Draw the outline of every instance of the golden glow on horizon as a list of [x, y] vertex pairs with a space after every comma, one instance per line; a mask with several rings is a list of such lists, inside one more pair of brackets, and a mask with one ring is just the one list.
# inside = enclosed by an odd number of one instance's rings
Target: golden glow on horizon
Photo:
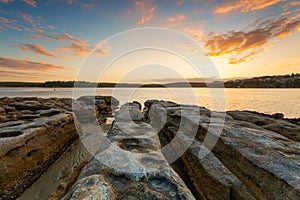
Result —
[[[0, 41], [0, 66], [1, 72], [0, 81], [18, 81], [41, 82], [52, 80], [75, 80], [79, 68], [96, 45], [95, 41], [105, 40], [106, 35], [112, 35], [127, 28], [154, 26], [169, 28], [185, 33], [197, 41], [204, 49], [218, 70], [221, 78], [250, 77], [266, 75], [274, 75], [300, 73], [300, 48], [298, 44], [300, 40], [300, 2], [279, 0], [243, 1], [220, 1], [214, 0], [213, 3], [190, 1], [162, 2], [155, 0], [139, 0], [124, 4], [114, 18], [106, 12], [97, 20], [93, 13], [94, 21], [88, 15], [103, 6], [96, 3], [90, 4], [80, 1], [69, 1], [67, 10], [74, 15], [73, 22], [68, 15], [65, 20], [81, 27], [75, 30], [72, 26], [65, 26], [59, 21], [52, 20], [51, 16], [43, 15], [51, 4], [37, 1], [0, 1], [1, 5], [5, 6], [16, 5], [20, 7], [27, 6], [36, 10], [42, 9], [39, 15], [32, 11], [25, 11], [16, 9], [4, 11], [0, 9], [0, 35], [4, 34]], [[147, 64], [147, 59], [151, 57], [162, 65], [171, 67], [185, 78], [200, 78], [186, 64], [163, 53], [159, 54], [148, 52], [148, 54], [130, 56], [121, 62], [117, 62], [106, 74], [103, 82], [117, 82], [126, 72], [139, 63]], [[161, 73], [150, 73], [154, 63], [148, 63], [149, 69], [144, 67], [144, 72], [137, 70], [133, 71], [127, 76], [128, 82], [154, 82], [160, 80], [171, 80], [176, 78], [173, 73], [172, 77], [163, 68]], [[102, 57], [109, 56], [114, 49], [109, 43], [103, 42], [97, 49], [97, 56]], [[72, 7], [77, 5], [85, 10], [85, 14], [75, 12]], [[184, 54], [198, 54], [191, 45]], [[96, 34], [101, 29], [107, 29], [108, 34]], [[87, 72], [92, 74], [98, 70], [96, 65], [94, 69]], [[124, 45], [136, 41], [124, 41]], [[108, 20], [101, 21], [105, 16], [109, 16]], [[158, 65], [152, 69], [159, 71]], [[123, 18], [124, 24], [118, 22]], [[86, 73], [87, 81], [94, 81], [89, 79]], [[53, 1], [52, 3], [66, 3]], [[75, 16], [80, 14], [80, 19]], [[246, 23], [241, 22], [244, 18]], [[117, 29], [118, 25], [121, 29]]]

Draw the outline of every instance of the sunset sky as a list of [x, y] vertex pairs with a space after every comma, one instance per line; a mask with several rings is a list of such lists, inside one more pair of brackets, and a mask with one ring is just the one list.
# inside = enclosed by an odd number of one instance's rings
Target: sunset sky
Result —
[[[266, 75], [275, 75], [295, 73], [300, 73], [300, 1], [274, 0], [255, 0], [251, 1], [239, 0], [234, 1], [204, 0], [130, 0], [114, 1], [94, 0], [90, 1], [74, 0], [51, 0], [47, 1], [29, 0], [0, 0], [0, 81], [14, 81], [41, 82], [53, 80], [75, 80], [79, 68], [89, 53], [97, 45], [102, 42], [96, 53], [99, 59], [109, 57], [116, 48], [136, 42], [132, 39], [116, 44], [106, 40], [110, 37], [120, 32], [135, 28], [150, 27], [158, 27], [172, 29], [187, 35], [199, 43], [206, 53], [203, 55], [198, 52], [194, 52], [193, 56], [205, 56], [213, 62], [221, 77], [225, 79]], [[128, 55], [124, 60], [120, 59], [102, 81], [119, 82], [118, 72], [123, 71], [124, 73], [129, 70], [130, 65], [140, 65], [138, 61], [148, 57], [154, 57], [172, 60], [175, 68], [181, 70], [185, 78], [195, 81], [199, 77], [192, 73], [180, 60], [176, 61], [165, 52], [159, 53], [148, 50], [139, 55]], [[126, 81], [133, 82], [154, 82], [176, 80], [176, 75], [170, 73], [161, 66], [144, 66], [132, 73]], [[193, 52], [193, 47], [184, 44], [187, 50]], [[156, 72], [147, 77], [149, 69]], [[97, 70], [97, 65], [90, 73]], [[88, 81], [94, 81], [86, 76]]]

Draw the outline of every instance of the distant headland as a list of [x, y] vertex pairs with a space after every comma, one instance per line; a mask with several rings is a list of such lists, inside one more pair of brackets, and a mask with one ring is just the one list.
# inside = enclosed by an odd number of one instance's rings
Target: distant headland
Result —
[[270, 76], [265, 76], [249, 78], [224, 81], [202, 82], [173, 82], [169, 83], [153, 84], [124, 83], [120, 83], [98, 82], [100, 83], [81, 81], [48, 81], [43, 83], [35, 82], [0, 82], [0, 87], [43, 87], [47, 88], [74, 87], [98, 87], [105, 88], [122, 87], [127, 88], [133, 87], [152, 88], [159, 88], [166, 87], [173, 88], [180, 87], [184, 88], [188, 87], [203, 88], [201, 87], [216, 88], [223, 88], [221, 87], [230, 88], [300, 88], [300, 73], [291, 73], [293, 74]]

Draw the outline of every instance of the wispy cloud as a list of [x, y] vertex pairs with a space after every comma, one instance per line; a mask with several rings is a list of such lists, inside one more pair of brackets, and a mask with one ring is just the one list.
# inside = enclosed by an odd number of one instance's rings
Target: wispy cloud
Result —
[[62, 41], [69, 40], [74, 40], [75, 38], [74, 36], [67, 33], [65, 33], [61, 34], [56, 32], [51, 35], [43, 33], [38, 34], [34, 34], [30, 36], [35, 39], [40, 39], [42, 38], [52, 40]]
[[[76, 40], [71, 41], [71, 44], [65, 47], [58, 48], [57, 51], [61, 52], [64, 54], [68, 53], [72, 53], [81, 58], [82, 58], [88, 55], [93, 49], [94, 48], [85, 41], [80, 39], [76, 39]], [[96, 50], [95, 48], [96, 53], [97, 53], [104, 56], [109, 55], [109, 52], [108, 52], [110, 48], [109, 44], [106, 42], [102, 42], [101, 45], [96, 46]]]
[[23, 44], [19, 46], [22, 50], [27, 51], [32, 51], [36, 53], [51, 57], [55, 57], [57, 56], [53, 54], [46, 50], [43, 46], [35, 44]]
[[255, 0], [251, 1], [241, 0], [237, 0], [233, 1], [225, 1], [215, 8], [214, 13], [218, 14], [231, 12], [232, 11], [246, 12], [260, 10], [271, 6], [281, 2], [283, 2], [286, 0]]
[[186, 34], [190, 35], [195, 38], [199, 38], [203, 35], [204, 31], [203, 28], [195, 27], [190, 26], [190, 27], [188, 26], [183, 29], [183, 30]]
[[29, 5], [33, 7], [37, 7], [37, 4], [35, 0], [24, 0], [22, 1]]
[[25, 70], [44, 71], [50, 71], [60, 69], [64, 69], [67, 67], [63, 66], [57, 65], [40, 62], [34, 62], [30, 61], [13, 59], [5, 57], [0, 57], [0, 68], [3, 68], [11, 70]]
[[136, 7], [138, 12], [142, 15], [140, 19], [137, 23], [141, 25], [152, 20], [154, 18], [154, 14], [158, 6], [154, 0], [139, 0], [141, 1], [136, 1], [135, 4]]
[[81, 0], [59, 0], [57, 1], [65, 2], [70, 5], [75, 4], [79, 5], [80, 6], [84, 9], [88, 9], [90, 10], [94, 8], [96, 3], [96, 0], [83, 0], [85, 1]]
[[[23, 29], [29, 32], [33, 32], [42, 33], [45, 31], [38, 25], [40, 23], [36, 23], [36, 22], [31, 15], [23, 13], [22, 12], [21, 17], [22, 19], [30, 25], [31, 26], [27, 26]], [[41, 21], [41, 19], [37, 19], [35, 20]]]
[[[22, 0], [23, 2], [33, 7], [37, 7], [37, 2], [34, 0]], [[9, 3], [14, 2], [14, 0], [0, 0], [1, 3]]]
[[6, 16], [7, 17], [0, 17], [0, 31], [12, 29], [12, 30], [23, 31], [34, 33], [43, 33], [44, 31], [41, 24], [43, 23], [43, 19], [40, 17], [33, 18], [31, 15], [24, 13], [15, 13], [13, 18], [11, 15], [10, 17]]
[[291, 7], [292, 6], [296, 6], [300, 5], [300, 1], [296, 2], [298, 1], [293, 1], [295, 2], [290, 2]]
[[1, 3], [9, 3], [15, 1], [13, 0], [0, 0]]
[[31, 15], [23, 13], [21, 15], [22, 19], [28, 22], [29, 23], [33, 23], [33, 19]]
[[176, 6], [180, 6], [186, 1], [184, 0], [177, 0], [176, 5]]
[[6, 30], [9, 29], [20, 31], [24, 30], [22, 29], [23, 28], [18, 25], [18, 22], [19, 24], [18, 20], [12, 20], [4, 17], [0, 17], [0, 31]]
[[176, 22], [185, 20], [186, 16], [183, 14], [178, 14], [177, 16], [173, 17], [169, 17], [167, 20], [167, 22], [172, 23], [172, 22]]
[[65, 0], [69, 5], [73, 4], [76, 0]]
[[82, 8], [91, 10], [92, 9], [94, 8], [96, 2], [94, 1], [96, 0], [91, 0], [93, 1], [85, 2], [82, 4]]
[[203, 40], [205, 44], [205, 47], [208, 52], [207, 55], [212, 56], [229, 55], [229, 64], [237, 64], [251, 60], [256, 55], [266, 50], [268, 44], [280, 39], [289, 35], [300, 27], [300, 20], [296, 19], [299, 17], [293, 16], [295, 17], [275, 19], [273, 18], [260, 21], [251, 24], [248, 31], [235, 31], [233, 30], [226, 33], [220, 34], [211, 33], [205, 36], [204, 36]]
[[0, 76], [0, 80], [3, 81], [16, 81], [14, 80], [23, 81], [28, 81], [28, 78], [33, 79], [40, 79], [44, 77], [48, 77], [48, 78], [52, 77], [56, 77], [56, 75], [47, 73], [48, 74], [41, 72], [43, 73], [38, 72], [34, 72], [30, 71], [29, 72], [19, 71], [10, 71], [2, 70]]

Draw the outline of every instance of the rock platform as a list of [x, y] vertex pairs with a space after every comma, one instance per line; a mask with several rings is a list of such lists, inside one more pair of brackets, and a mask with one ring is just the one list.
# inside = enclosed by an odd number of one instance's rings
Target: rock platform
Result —
[[98, 199], [142, 199], [146, 200], [159, 199], [194, 199], [192, 194], [178, 175], [168, 164], [161, 152], [159, 139], [154, 129], [148, 124], [142, 121], [143, 115], [138, 104], [133, 103], [129, 103], [122, 106], [115, 114], [115, 120], [109, 133], [106, 141], [104, 141], [102, 147], [96, 154], [94, 159], [83, 168], [82, 172], [77, 181], [68, 194], [63, 198], [68, 200], [75, 199], [88, 199], [92, 196]]
[[[73, 116], [72, 107], [73, 99], [60, 99], [56, 98], [44, 99], [31, 97], [29, 98], [1, 98], [0, 101], [0, 189], [0, 199], [15, 199], [39, 178], [42, 173], [67, 149], [70, 144], [78, 138]], [[98, 120], [102, 122], [112, 115], [111, 102], [117, 105], [118, 101], [109, 97], [97, 97], [95, 101]], [[91, 100], [88, 96], [77, 100], [75, 103], [80, 106], [85, 106], [85, 101]]]
[[[184, 145], [188, 149], [180, 156], [179, 165], [175, 166], [181, 174], [185, 174], [185, 180], [197, 195], [202, 199], [296, 199], [300, 199], [300, 150], [299, 135], [300, 137], [299, 125], [293, 124], [283, 119], [279, 119], [253, 112], [245, 111], [232, 111], [225, 113], [212, 112], [202, 107], [195, 106], [181, 105], [170, 102], [158, 101], [153, 100], [145, 103], [149, 123], [154, 127], [158, 127], [159, 136], [163, 146], [172, 143], [173, 152], [177, 153]], [[165, 123], [162, 125], [160, 120], [156, 119], [164, 119]], [[205, 146], [211, 146], [211, 152]], [[216, 141], [215, 146], [209, 143]], [[200, 151], [206, 156], [202, 157]]]
[[[152, 100], [146, 101], [142, 112], [139, 102], [127, 103], [114, 112], [119, 102], [111, 97], [102, 97], [82, 97], [75, 100], [70, 99], [8, 98], [0, 98], [0, 199], [15, 199], [38, 178], [69, 145], [80, 136], [82, 142], [92, 146], [94, 156], [81, 171], [77, 171], [78, 178], [73, 185], [64, 188], [65, 195], [62, 199], [205, 199], [242, 199], [246, 200], [259, 199], [300, 199], [300, 126], [296, 119], [290, 120], [284, 119], [282, 114], [269, 115], [248, 111], [213, 112], [203, 107], [188, 105], [182, 105], [171, 102]], [[92, 127], [95, 122], [108, 129], [99, 135], [97, 127]], [[109, 126], [104, 126], [108, 117], [114, 117], [113, 123]], [[77, 178], [72, 178], [72, 183]], [[84, 133], [79, 134], [78, 130]]]

